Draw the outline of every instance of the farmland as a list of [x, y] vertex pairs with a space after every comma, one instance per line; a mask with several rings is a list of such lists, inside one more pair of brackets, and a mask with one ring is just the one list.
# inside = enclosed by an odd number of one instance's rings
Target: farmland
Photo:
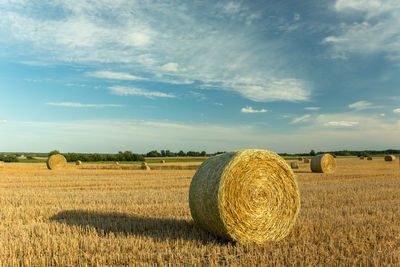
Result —
[[300, 163], [300, 168], [295, 170], [301, 194], [301, 210], [293, 231], [287, 238], [277, 243], [255, 244], [237, 244], [219, 239], [197, 227], [191, 219], [188, 202], [188, 188], [195, 171], [184, 166], [194, 166], [195, 162], [154, 164], [154, 170], [146, 171], [132, 168], [114, 167], [110, 164], [89, 164], [78, 167], [70, 163], [66, 169], [49, 171], [43, 163], [7, 163], [0, 172], [0, 265], [66, 265], [70, 266], [83, 265], [173, 264], [192, 265], [327, 265], [369, 265], [400, 264], [400, 174], [399, 161], [385, 162], [380, 157], [370, 161], [353, 158], [337, 158], [337, 171], [332, 174], [311, 173], [308, 164]]

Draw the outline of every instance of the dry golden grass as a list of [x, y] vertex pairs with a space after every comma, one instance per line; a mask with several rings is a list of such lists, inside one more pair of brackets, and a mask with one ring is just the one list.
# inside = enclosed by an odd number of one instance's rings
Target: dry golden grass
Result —
[[52, 265], [73, 266], [100, 265], [164, 265], [168, 263], [172, 265], [343, 265], [400, 265], [400, 173], [399, 162], [363, 161], [352, 159], [337, 159], [337, 171], [333, 174], [311, 173], [309, 164], [300, 164], [300, 169], [295, 171], [301, 193], [301, 210], [293, 231], [287, 238], [279, 242], [261, 245], [251, 244], [242, 245], [220, 240], [195, 226], [190, 216], [188, 201], [188, 188], [195, 170], [85, 170], [69, 164], [67, 169], [48, 171], [45, 164], [30, 164], [6, 163], [6, 168], [0, 171], [0, 262], [2, 266], [29, 265], [39, 266]]

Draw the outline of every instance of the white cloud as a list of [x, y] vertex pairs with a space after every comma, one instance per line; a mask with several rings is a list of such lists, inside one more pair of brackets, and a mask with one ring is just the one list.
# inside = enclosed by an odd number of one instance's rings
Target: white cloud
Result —
[[150, 98], [156, 97], [167, 98], [175, 98], [176, 96], [174, 95], [156, 91], [149, 91], [144, 89], [131, 87], [117, 86], [111, 86], [113, 87], [109, 87], [110, 92], [117, 95], [124, 96], [131, 95], [144, 96]]
[[58, 106], [66, 107], [81, 108], [98, 108], [115, 107], [124, 107], [124, 105], [116, 104], [85, 104], [73, 102], [48, 102], [47, 105]]
[[0, 123], [4, 124], [8, 122], [7, 120], [3, 119], [1, 121], [0, 119]]
[[299, 117], [298, 117], [294, 119], [293, 119], [291, 123], [293, 123], [293, 124], [305, 121], [307, 121], [311, 116], [310, 114], [306, 114], [306, 115]]
[[305, 107], [305, 110], [313, 111], [317, 111], [321, 108], [319, 107]]
[[179, 65], [180, 64], [171, 62], [166, 64], [162, 66], [161, 65], [161, 69], [169, 72], [178, 72], [179, 70]]
[[356, 125], [360, 122], [348, 121], [329, 121], [331, 122], [327, 122], [323, 125], [327, 126], [340, 127], [351, 127]]
[[98, 71], [94, 72], [90, 72], [86, 73], [87, 75], [92, 77], [108, 79], [121, 80], [147, 80], [147, 78], [137, 76], [129, 74], [129, 73], [118, 72], [104, 71]]
[[336, 33], [325, 38], [323, 42], [331, 45], [333, 49], [333, 57], [347, 57], [344, 53], [372, 54], [379, 53], [383, 53], [390, 59], [400, 61], [400, 2], [396, 0], [338, 0], [335, 5], [336, 11], [348, 15], [350, 19], [355, 14], [361, 16], [362, 20], [355, 18], [353, 22], [341, 24]]
[[[26, 51], [18, 51], [18, 54], [32, 55], [44, 61], [57, 62], [100, 64], [121, 64], [146, 77], [151, 77], [152, 81], [179, 83], [197, 81], [200, 86], [235, 92], [245, 98], [260, 102], [283, 101], [309, 101], [311, 94], [311, 85], [306, 81], [298, 77], [298, 70], [294, 68], [290, 57], [282, 56], [282, 43], [278, 41], [259, 41], [259, 25], [253, 23], [259, 17], [258, 10], [253, 10], [243, 1], [231, 1], [218, 8], [223, 13], [230, 13], [233, 19], [248, 24], [244, 27], [234, 27], [217, 13], [214, 3], [202, 2], [202, 9], [190, 2], [145, 2], [137, 3], [133, 1], [86, 1], [71, 0], [67, 1], [57, 1], [49, 8], [49, 1], [25, 2], [26, 8], [10, 8], [6, 2], [0, 10], [0, 39], [9, 43], [9, 47], [27, 47]], [[91, 73], [97, 77], [111, 79], [138, 80], [143, 78], [126, 73], [102, 71]], [[30, 10], [49, 10], [44, 14], [37, 16]], [[210, 16], [212, 19], [204, 19], [203, 15]], [[59, 9], [63, 11], [62, 16], [58, 15]]]
[[385, 113], [378, 114], [382, 117], [386, 116], [385, 115]]
[[392, 111], [395, 113], [400, 113], [400, 108], [397, 108]]
[[248, 106], [241, 109], [242, 114], [243, 113], [264, 113], [268, 111], [265, 109], [256, 110], [251, 107], [252, 106]]
[[358, 111], [361, 110], [370, 109], [375, 107], [372, 104], [372, 103], [365, 101], [359, 101], [349, 105], [348, 107], [354, 109]]

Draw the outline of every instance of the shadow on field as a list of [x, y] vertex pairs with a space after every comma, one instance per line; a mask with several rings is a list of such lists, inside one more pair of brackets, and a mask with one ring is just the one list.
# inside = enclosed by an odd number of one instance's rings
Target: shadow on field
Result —
[[204, 231], [195, 225], [193, 221], [171, 219], [149, 218], [129, 215], [121, 213], [111, 213], [95, 212], [79, 210], [68, 210], [66, 211], [62, 211], [50, 218], [50, 220], [69, 225], [73, 225], [80, 226], [84, 228], [88, 226], [95, 228], [99, 235], [103, 236], [110, 233], [127, 235], [144, 236], [153, 238], [159, 240], [181, 239], [191, 241], [199, 241], [204, 244], [212, 242], [213, 243], [226, 243], [226, 242]]

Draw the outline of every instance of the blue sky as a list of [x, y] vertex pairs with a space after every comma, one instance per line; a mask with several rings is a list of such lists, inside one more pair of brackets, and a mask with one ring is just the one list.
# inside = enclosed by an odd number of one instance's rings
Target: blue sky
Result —
[[96, 1], [74, 0], [53, 1], [0, 0], [0, 137], [2, 151], [49, 151], [55, 149], [65, 152], [114, 152], [128, 150], [144, 153], [153, 149], [192, 150], [212, 152], [245, 148], [262, 148], [280, 152], [307, 152], [311, 150], [368, 149], [400, 148], [400, 2], [396, 0], [270, 1], [149, 1], [102, 0]]

